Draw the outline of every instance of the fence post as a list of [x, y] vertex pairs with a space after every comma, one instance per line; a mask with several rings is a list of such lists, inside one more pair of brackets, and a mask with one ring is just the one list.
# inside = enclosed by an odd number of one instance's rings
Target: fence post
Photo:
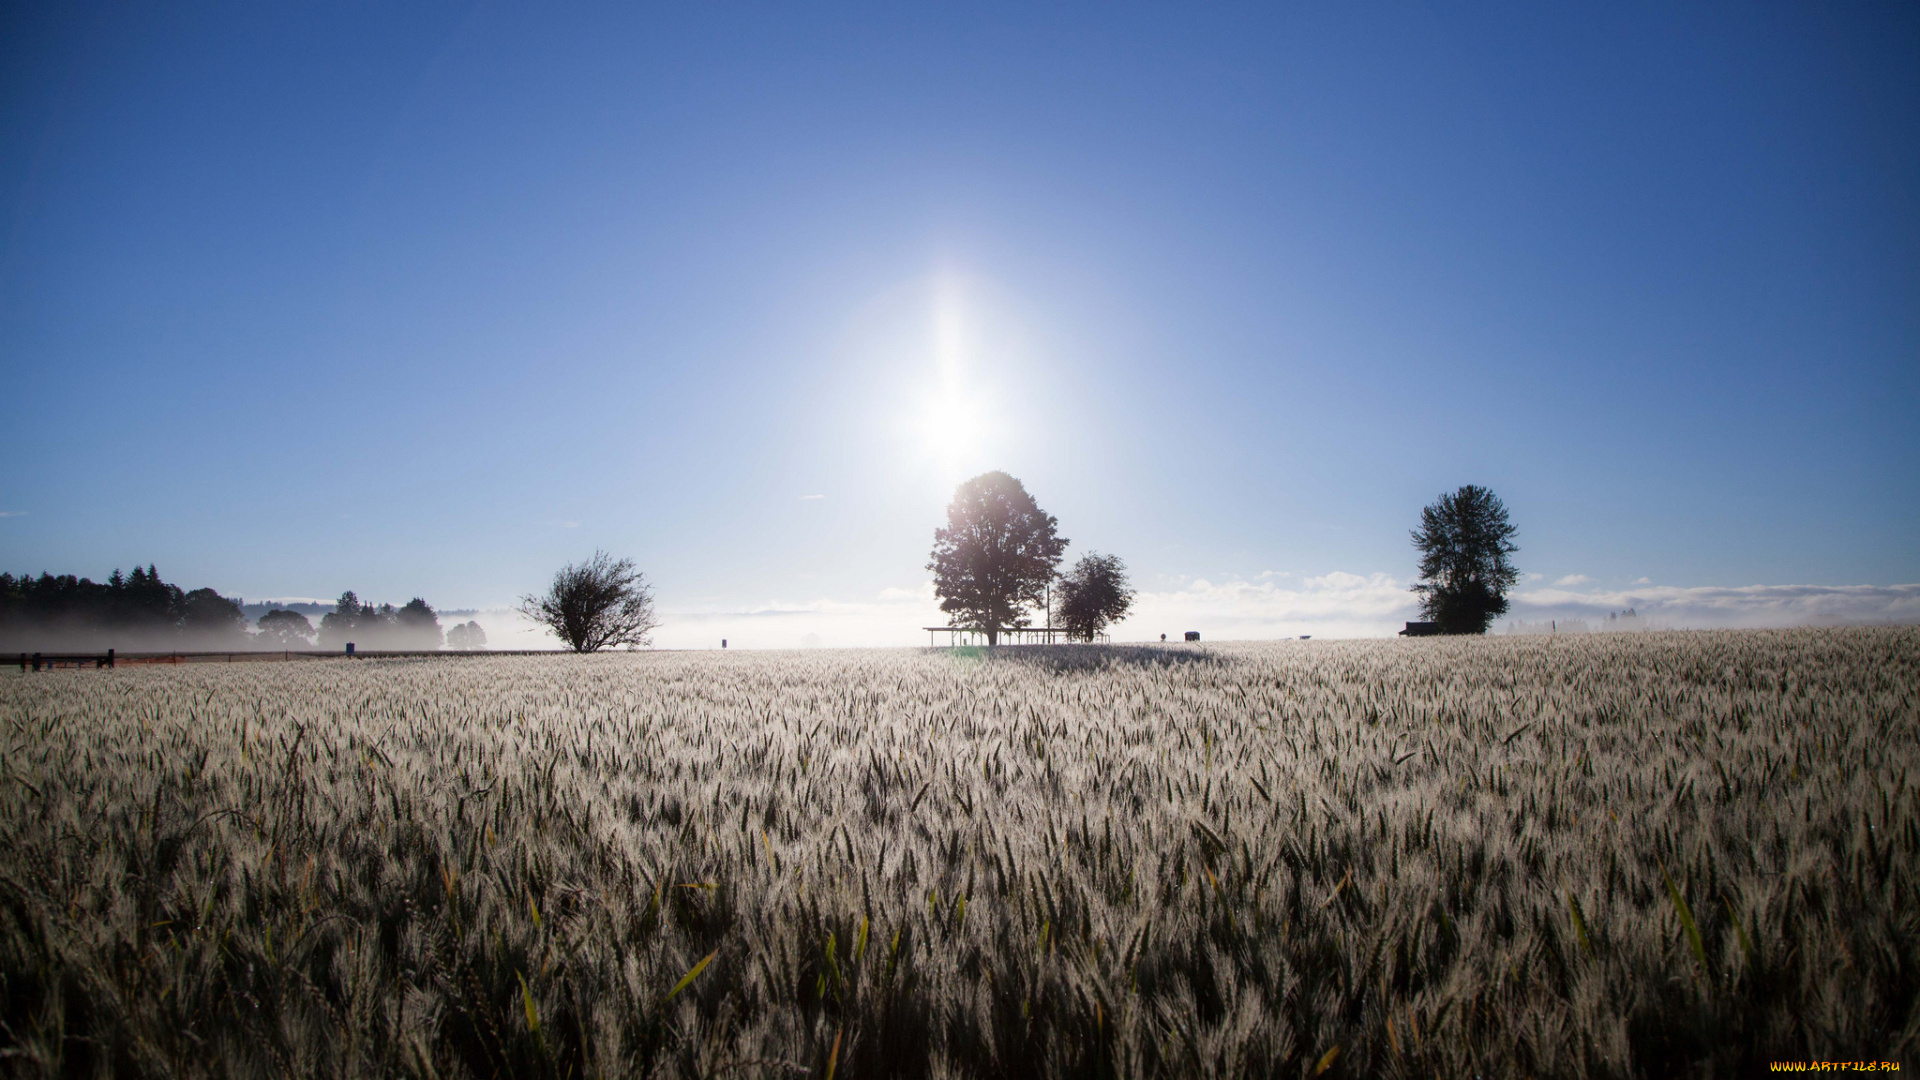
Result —
[[35, 672], [41, 671], [41, 653], [37, 652], [33, 654], [32, 670]]

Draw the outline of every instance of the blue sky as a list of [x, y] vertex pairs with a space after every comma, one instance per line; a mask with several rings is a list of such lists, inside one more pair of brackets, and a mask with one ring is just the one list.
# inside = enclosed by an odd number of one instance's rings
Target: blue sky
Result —
[[361, 595], [453, 607], [502, 606], [597, 547], [637, 558], [670, 616], [662, 644], [921, 641], [930, 538], [956, 481], [994, 467], [1020, 476], [1075, 546], [1122, 555], [1146, 596], [1122, 636], [1381, 632], [1403, 617], [1419, 506], [1463, 482], [1491, 486], [1519, 524], [1525, 614], [1593, 612], [1641, 596], [1733, 596], [1722, 623], [1789, 621], [1819, 612], [1740, 591], [1872, 586], [1821, 611], [1838, 618], [1916, 617], [1920, 576], [1920, 14], [1909, 4], [1130, 7], [422, 5], [8, 6], [0, 30], [0, 455], [0, 563], [92, 575], [152, 560], [169, 580], [249, 597]]

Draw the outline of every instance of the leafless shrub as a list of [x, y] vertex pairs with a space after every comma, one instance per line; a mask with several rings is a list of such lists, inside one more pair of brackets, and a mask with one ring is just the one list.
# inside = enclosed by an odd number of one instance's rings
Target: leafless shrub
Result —
[[631, 559], [615, 559], [603, 551], [596, 551], [590, 559], [578, 565], [570, 564], [556, 573], [547, 593], [523, 596], [519, 611], [548, 629], [577, 652], [589, 653], [617, 645], [642, 646], [648, 644], [648, 633], [657, 626], [650, 590]]

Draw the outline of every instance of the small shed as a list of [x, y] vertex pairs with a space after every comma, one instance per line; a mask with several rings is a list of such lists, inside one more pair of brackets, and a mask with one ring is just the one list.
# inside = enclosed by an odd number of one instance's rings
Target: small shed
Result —
[[1436, 636], [1442, 633], [1439, 623], [1426, 621], [1410, 621], [1405, 623], [1405, 628], [1398, 633], [1402, 636]]
[[1200, 633], [1197, 631], [1186, 631], [1184, 637], [1185, 642], [1200, 642]]

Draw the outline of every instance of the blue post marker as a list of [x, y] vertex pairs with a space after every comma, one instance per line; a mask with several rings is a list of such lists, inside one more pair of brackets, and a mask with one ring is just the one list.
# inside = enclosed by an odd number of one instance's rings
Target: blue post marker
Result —
[[355, 655], [355, 645], [352, 641], [345, 644], [345, 655], [350, 658]]

